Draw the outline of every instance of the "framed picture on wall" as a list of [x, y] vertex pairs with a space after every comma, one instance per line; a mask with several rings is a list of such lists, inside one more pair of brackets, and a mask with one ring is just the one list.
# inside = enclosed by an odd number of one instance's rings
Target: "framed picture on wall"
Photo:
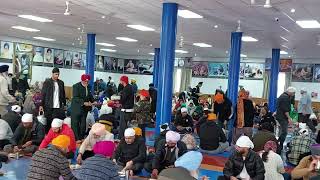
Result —
[[62, 68], [64, 64], [64, 58], [63, 60], [64, 56], [64, 50], [55, 49], [54, 54], [54, 67], [57, 67]]
[[208, 70], [209, 72], [208, 66], [208, 62], [193, 62], [192, 67], [192, 76], [197, 77], [208, 77]]
[[210, 77], [219, 77], [224, 78], [228, 77], [228, 63], [222, 63], [210, 62], [208, 65], [208, 70], [209, 68], [208, 75]]
[[153, 61], [145, 60], [139, 60], [138, 68], [138, 72], [141, 74], [153, 74]]
[[81, 57], [81, 69], [85, 69], [86, 65], [86, 56], [87, 58], [86, 53], [80, 53]]
[[105, 65], [104, 63], [104, 70], [110, 72], [117, 72], [118, 66], [118, 60], [117, 58], [109, 57], [105, 56], [104, 61]]
[[104, 60], [105, 62], [104, 58], [106, 57], [99, 55], [98, 54], [96, 61], [96, 70], [99, 71], [103, 71], [104, 69]]
[[17, 43], [16, 46], [16, 55], [13, 62], [13, 67], [14, 65], [13, 71], [14, 73], [18, 73], [18, 72], [28, 77], [29, 79], [31, 76], [32, 67], [33, 51], [33, 46], [29, 44]]
[[125, 64], [124, 68], [125, 72], [130, 73], [138, 73], [138, 66], [139, 62], [140, 61], [131, 59], [127, 59], [123, 62], [125, 63], [124, 66]]
[[247, 63], [245, 64], [244, 73], [244, 77], [247, 79], [261, 79], [263, 78], [264, 68], [264, 64], [254, 63]]
[[43, 66], [44, 58], [44, 48], [42, 47], [34, 47], [33, 52], [33, 63], [31, 64], [38, 66]]
[[[14, 44], [11, 42], [5, 41], [1, 41], [0, 56], [1, 59], [3, 59], [9, 60], [10, 61], [6, 61], [5, 62], [12, 62], [13, 57], [14, 53]], [[3, 60], [2, 61], [3, 63], [4, 61], [5, 60]]]
[[118, 71], [116, 72], [123, 73], [124, 73], [125, 65], [125, 60], [123, 59], [118, 59]]
[[81, 63], [81, 56], [79, 52], [73, 52], [72, 64], [72, 68], [75, 69], [80, 69]]
[[293, 64], [292, 69], [292, 81], [297, 81], [312, 82], [313, 78], [313, 76], [314, 64]]
[[72, 66], [73, 52], [71, 51], [64, 51], [64, 67], [67, 68], [72, 68]]
[[265, 61], [265, 71], [270, 71], [271, 70], [271, 66], [272, 60], [271, 58], [266, 58]]
[[280, 72], [291, 72], [292, 70], [292, 59], [280, 59]]
[[243, 79], [245, 75], [245, 70], [246, 64], [244, 63], [240, 63], [239, 76], [240, 79]]
[[48, 66], [53, 66], [54, 60], [54, 49], [50, 48], [45, 48], [44, 51], [44, 64]]
[[315, 82], [320, 82], [320, 64], [316, 64], [314, 67], [314, 71], [313, 80]]

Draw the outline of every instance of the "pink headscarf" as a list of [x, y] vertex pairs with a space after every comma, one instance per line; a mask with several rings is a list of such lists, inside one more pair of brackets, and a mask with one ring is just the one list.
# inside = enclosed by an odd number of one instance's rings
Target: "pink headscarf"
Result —
[[274, 152], [278, 151], [277, 150], [277, 146], [276, 142], [272, 141], [268, 141], [264, 146], [264, 151], [268, 152], [268, 151], [272, 150]]
[[90, 133], [95, 134], [99, 136], [102, 136], [106, 134], [106, 132], [105, 125], [104, 125], [100, 123], [94, 123], [92, 127]]
[[111, 141], [100, 141], [98, 142], [94, 145], [93, 150], [94, 154], [98, 154], [102, 155], [106, 157], [110, 157], [112, 156], [115, 149], [115, 144]]

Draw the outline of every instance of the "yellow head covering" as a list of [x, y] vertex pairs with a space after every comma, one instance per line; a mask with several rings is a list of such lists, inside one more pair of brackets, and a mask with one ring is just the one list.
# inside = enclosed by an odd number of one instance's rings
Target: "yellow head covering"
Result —
[[135, 135], [138, 136], [142, 136], [142, 132], [141, 128], [137, 127], [132, 128], [135, 130]]
[[217, 120], [217, 118], [216, 114], [212, 113], [209, 113], [208, 115], [208, 119], [207, 117], [208, 121], [213, 121]]
[[57, 136], [57, 137], [53, 139], [51, 144], [58, 147], [63, 148], [68, 148], [68, 147], [70, 144], [70, 137], [65, 135], [61, 135]]

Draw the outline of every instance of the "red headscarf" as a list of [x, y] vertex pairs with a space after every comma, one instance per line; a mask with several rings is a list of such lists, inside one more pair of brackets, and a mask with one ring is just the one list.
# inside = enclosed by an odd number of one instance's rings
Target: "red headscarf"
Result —
[[129, 78], [126, 76], [121, 76], [120, 81], [122, 81], [126, 83], [127, 84], [129, 84]]
[[149, 92], [147, 90], [143, 89], [139, 92], [140, 95], [145, 97], [149, 97]]
[[265, 152], [272, 150], [274, 152], [278, 151], [277, 150], [277, 143], [273, 141], [269, 141], [265, 143], [267, 144], [264, 145], [264, 151], [267, 151]]
[[81, 77], [81, 81], [89, 81], [91, 78], [89, 74], [83, 74]]

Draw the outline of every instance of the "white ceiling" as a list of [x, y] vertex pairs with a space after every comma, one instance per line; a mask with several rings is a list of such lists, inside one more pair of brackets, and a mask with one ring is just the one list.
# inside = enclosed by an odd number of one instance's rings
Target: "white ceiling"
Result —
[[[104, 42], [116, 44], [117, 54], [129, 56], [144, 56], [153, 51], [154, 47], [159, 47], [161, 22], [162, 6], [163, 1], [157, 0], [71, 0], [70, 8], [73, 16], [64, 16], [65, 0], [1, 0], [0, 13], [0, 36], [6, 36], [31, 40], [33, 36], [41, 36], [55, 38], [57, 43], [66, 46], [71, 46], [81, 34], [77, 29], [81, 24], [85, 24], [85, 32], [97, 33], [97, 42]], [[180, 9], [189, 9], [203, 16], [203, 19], [178, 19], [177, 40], [183, 35], [185, 44], [182, 49], [190, 51], [187, 56], [194, 56], [195, 52], [200, 57], [227, 57], [226, 51], [230, 46], [230, 33], [237, 29], [237, 21], [241, 19], [241, 27], [245, 35], [250, 35], [260, 40], [258, 42], [250, 43], [243, 43], [242, 53], [250, 57], [263, 58], [271, 56], [271, 49], [287, 45], [291, 50], [282, 49], [289, 52], [290, 56], [297, 58], [320, 58], [320, 46], [317, 46], [317, 39], [320, 29], [305, 30], [301, 28], [284, 14], [288, 14], [294, 20], [313, 19], [320, 20], [320, 0], [271, 0], [273, 8], [267, 9], [260, 7], [250, 7], [250, 0], [171, 0], [180, 4]], [[55, 20], [51, 23], [40, 23], [24, 19], [18, 18], [17, 14], [30, 14]], [[154, 28], [157, 32], [143, 32], [127, 28], [126, 24], [141, 24]], [[11, 29], [12, 25], [18, 25], [36, 28], [42, 30], [37, 33], [32, 33]], [[116, 40], [116, 36], [127, 36], [138, 40], [138, 43], [129, 43]], [[213, 44], [213, 48], [199, 48], [191, 45], [195, 42], [203, 42]], [[264, 4], [265, 0], [256, 0], [256, 4]], [[290, 8], [296, 8], [295, 14], [290, 12]], [[283, 41], [280, 36], [287, 38], [289, 42]], [[283, 30], [280, 26], [286, 27], [290, 32]], [[215, 30], [214, 25], [220, 26]], [[278, 23], [274, 18], [279, 18]], [[103, 14], [106, 18], [102, 19]], [[78, 43], [75, 45], [81, 47]]]

